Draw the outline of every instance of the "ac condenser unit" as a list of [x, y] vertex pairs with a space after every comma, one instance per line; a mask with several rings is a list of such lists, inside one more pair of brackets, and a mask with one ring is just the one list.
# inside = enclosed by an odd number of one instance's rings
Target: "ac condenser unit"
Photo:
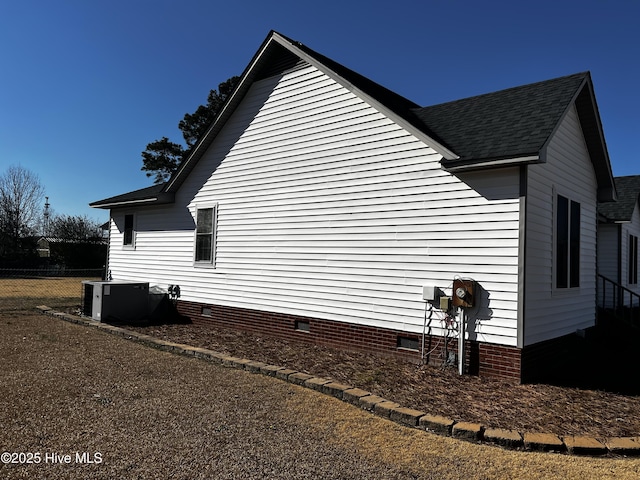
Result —
[[129, 322], [141, 320], [148, 315], [149, 290], [149, 283], [139, 282], [113, 281], [83, 281], [83, 314], [97, 321], [113, 320], [123, 322]]

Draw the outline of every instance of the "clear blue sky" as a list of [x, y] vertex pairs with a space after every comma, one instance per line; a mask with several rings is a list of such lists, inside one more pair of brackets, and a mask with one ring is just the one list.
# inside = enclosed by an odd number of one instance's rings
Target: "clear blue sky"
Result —
[[206, 100], [209, 90], [233, 75], [239, 75], [271, 29], [299, 41], [420, 104], [430, 105], [587, 70], [591, 70], [614, 175], [640, 174], [638, 143], [640, 136], [640, 0], [518, 1], [397, 0], [386, 2], [340, 0], [306, 1], [92, 0], [10, 0], [0, 2], [0, 174], [10, 165], [20, 165], [38, 174], [56, 214], [83, 215], [105, 222], [109, 213], [89, 208], [87, 203], [153, 184], [141, 170], [141, 153], [148, 143], [165, 136], [176, 142], [183, 141], [177, 123]]

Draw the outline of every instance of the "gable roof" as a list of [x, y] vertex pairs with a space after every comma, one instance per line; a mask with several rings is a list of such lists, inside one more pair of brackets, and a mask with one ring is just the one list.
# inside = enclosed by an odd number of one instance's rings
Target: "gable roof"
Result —
[[589, 71], [571, 75], [423, 108], [417, 111], [418, 117], [432, 128], [435, 135], [445, 139], [448, 145], [459, 155], [458, 159], [442, 161], [443, 167], [453, 172], [509, 165], [545, 162], [544, 150], [571, 105], [575, 104], [599, 185], [599, 200], [604, 201], [616, 199], [609, 159]]
[[587, 77], [589, 73], [579, 73], [569, 76], [545, 81], [423, 108], [417, 111], [418, 116], [442, 136], [460, 157], [459, 163], [465, 163], [536, 156], [552, 133]]
[[601, 216], [605, 217], [607, 221], [616, 223], [621, 222], [631, 222], [635, 207], [640, 201], [640, 175], [616, 177], [614, 179], [616, 188], [618, 195], [618, 202], [598, 203], [598, 212]]
[[247, 92], [253, 82], [271, 76], [279, 74], [301, 62], [309, 63], [343, 86], [379, 109], [398, 124], [420, 138], [444, 157], [453, 159], [458, 157], [414, 114], [419, 105], [378, 84], [307, 47], [276, 32], [271, 31], [243, 73], [235, 90], [230, 96], [211, 126], [193, 150], [189, 157], [183, 162], [167, 184], [167, 191], [175, 191], [199, 160]]
[[599, 183], [599, 200], [615, 199], [615, 193], [609, 160], [589, 73], [583, 73], [424, 108], [298, 42], [276, 32], [271, 31], [242, 74], [238, 84], [212, 124], [167, 183], [92, 203], [93, 207], [110, 208], [131, 205], [146, 205], [171, 202], [173, 196], [201, 158], [255, 81], [282, 73], [302, 62], [310, 64], [377, 109], [441, 154], [443, 167], [452, 172], [544, 161], [540, 153], [548, 141], [571, 104], [576, 103], [590, 153]]

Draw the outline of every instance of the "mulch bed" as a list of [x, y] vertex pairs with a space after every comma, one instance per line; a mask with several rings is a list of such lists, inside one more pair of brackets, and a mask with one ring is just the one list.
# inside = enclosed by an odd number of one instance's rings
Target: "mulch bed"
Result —
[[514, 429], [523, 432], [545, 432], [560, 435], [587, 435], [602, 439], [613, 437], [640, 436], [640, 397], [613, 393], [601, 390], [556, 386], [542, 383], [523, 385], [466, 375], [459, 376], [455, 367], [434, 367], [358, 352], [349, 352], [321, 346], [197, 324], [173, 324], [141, 327], [126, 327], [162, 339], [209, 349], [222, 353], [285, 367], [349, 384], [361, 388], [405, 406], [429, 413], [443, 415], [455, 420], [480, 423], [488, 427]]

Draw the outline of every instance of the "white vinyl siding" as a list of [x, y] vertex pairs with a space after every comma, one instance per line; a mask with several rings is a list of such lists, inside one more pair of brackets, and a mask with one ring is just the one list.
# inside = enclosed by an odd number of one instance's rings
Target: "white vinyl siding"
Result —
[[[441, 169], [441, 155], [316, 69], [309, 66], [256, 82], [177, 193], [176, 204], [163, 208], [141, 209], [138, 213], [138, 236], [136, 252], [111, 252], [110, 266], [116, 279], [147, 280], [160, 285], [179, 284], [183, 300], [279, 312], [420, 333], [423, 327], [425, 302], [421, 299], [423, 285], [436, 285], [449, 290], [455, 276], [472, 277], [482, 286], [481, 306], [469, 312], [470, 338], [508, 345], [516, 345], [518, 300], [519, 172], [517, 168], [454, 176]], [[196, 205], [218, 204], [216, 239], [216, 269], [196, 269], [193, 265]], [[432, 333], [442, 333], [435, 316], [430, 325]]]
[[[599, 223], [597, 235], [597, 269], [599, 274], [616, 283], [620, 280], [619, 275], [620, 273], [618, 264], [619, 260], [618, 251], [620, 247], [620, 241], [619, 237], [621, 229], [621, 225], [617, 224], [611, 224]], [[614, 295], [613, 288], [608, 284], [603, 291], [603, 284], [601, 279], [598, 279], [599, 296], [598, 301], [598, 305], [609, 307], [614, 306]]]
[[[640, 210], [637, 204], [632, 215], [631, 222], [622, 224], [622, 253], [621, 258], [622, 278], [622, 282], [624, 286], [635, 293], [640, 294], [640, 283], [632, 284], [629, 280], [629, 272], [630, 260], [629, 255], [631, 252], [629, 242], [632, 237], [639, 238], [640, 236]], [[638, 300], [636, 298], [633, 305], [638, 306]]]
[[[577, 329], [592, 326], [595, 321], [596, 235], [596, 194], [597, 184], [593, 168], [586, 149], [576, 110], [572, 106], [547, 147], [546, 163], [528, 166], [527, 217], [527, 246], [526, 257], [524, 346], [571, 333]], [[561, 195], [580, 204], [580, 269], [579, 288], [555, 288], [555, 228], [554, 199], [556, 195]]]
[[598, 256], [597, 260], [598, 266], [598, 273], [615, 282], [619, 282], [618, 260], [619, 238], [620, 224], [604, 224], [598, 224], [598, 249], [597, 247]]
[[[626, 288], [640, 294], [640, 284], [633, 284], [629, 283], [630, 275], [629, 269], [631, 262], [629, 255], [632, 251], [630, 244], [631, 237], [640, 238], [640, 208], [636, 205], [630, 221], [616, 224], [598, 224], [598, 270], [600, 274], [613, 281], [621, 284]], [[606, 307], [613, 305], [612, 288], [608, 287]]]

